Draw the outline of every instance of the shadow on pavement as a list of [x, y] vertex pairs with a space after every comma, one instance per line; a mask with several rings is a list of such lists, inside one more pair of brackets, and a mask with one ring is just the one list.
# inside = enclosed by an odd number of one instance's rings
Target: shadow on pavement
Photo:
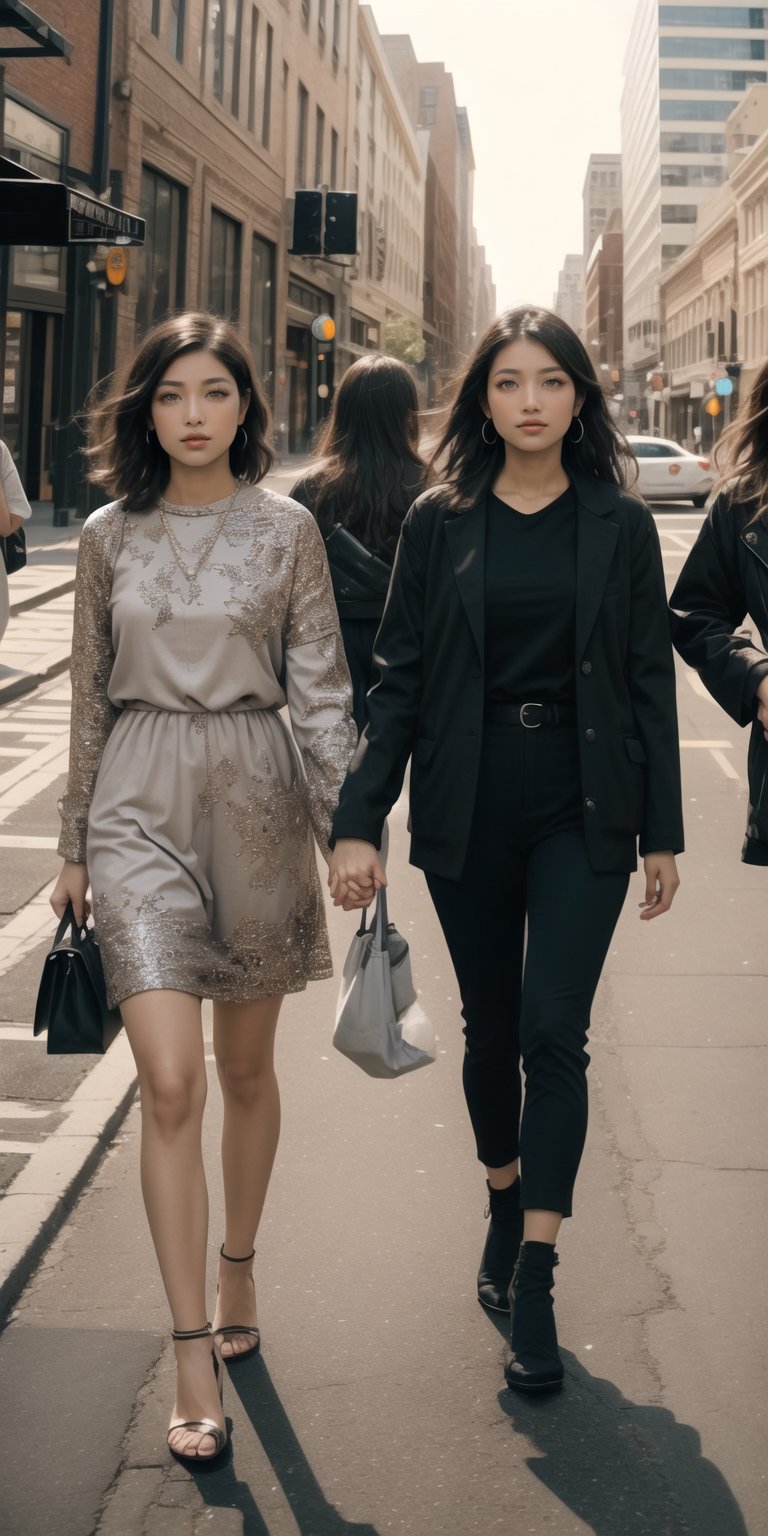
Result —
[[[326, 1499], [308, 1462], [274, 1386], [264, 1361], [260, 1357], [229, 1373], [228, 1387], [236, 1392], [280, 1484], [301, 1536], [380, 1536], [373, 1525], [347, 1521]], [[192, 1474], [208, 1509], [220, 1508], [235, 1509], [243, 1515], [242, 1536], [269, 1536], [269, 1528], [256, 1502], [249, 1484], [237, 1478], [231, 1454], [221, 1467], [202, 1474]]]
[[700, 1436], [693, 1427], [678, 1422], [668, 1409], [629, 1401], [610, 1381], [592, 1376], [572, 1354], [560, 1350], [567, 1371], [563, 1393], [527, 1398], [504, 1388], [498, 1399], [515, 1432], [526, 1437], [541, 1453], [527, 1458], [528, 1468], [559, 1501], [581, 1519], [596, 1536], [747, 1536], [747, 1529], [737, 1502], [719, 1468], [702, 1456]]

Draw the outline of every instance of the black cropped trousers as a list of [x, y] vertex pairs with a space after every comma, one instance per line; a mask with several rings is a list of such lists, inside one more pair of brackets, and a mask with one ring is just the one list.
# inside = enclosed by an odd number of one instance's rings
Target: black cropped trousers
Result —
[[595, 873], [589, 864], [583, 832], [577, 730], [547, 725], [533, 731], [516, 725], [491, 723], [486, 726], [471, 838], [463, 874], [456, 882], [427, 872], [427, 881], [456, 972], [463, 1006], [465, 1046], [463, 1084], [480, 1160], [489, 1168], [502, 1168], [520, 1156], [521, 1206], [571, 1214], [573, 1189], [586, 1135], [588, 1110], [586, 1046], [592, 1001], [628, 887], [627, 873]]

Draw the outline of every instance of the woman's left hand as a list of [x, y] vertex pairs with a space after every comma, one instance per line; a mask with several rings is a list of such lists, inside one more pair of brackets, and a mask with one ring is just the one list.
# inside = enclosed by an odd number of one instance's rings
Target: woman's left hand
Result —
[[646, 881], [645, 900], [639, 904], [641, 920], [649, 920], [669, 910], [680, 882], [674, 854], [670, 852], [661, 852], [645, 855], [644, 866]]

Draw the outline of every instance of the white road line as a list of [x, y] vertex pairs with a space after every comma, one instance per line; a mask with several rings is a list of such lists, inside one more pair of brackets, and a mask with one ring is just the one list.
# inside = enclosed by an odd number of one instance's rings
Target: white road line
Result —
[[51, 1106], [43, 1108], [35, 1107], [23, 1102], [14, 1100], [0, 1101], [0, 1120], [17, 1119], [22, 1120], [43, 1119], [48, 1118], [52, 1115], [61, 1112], [57, 1100]]
[[50, 836], [26, 835], [9, 833], [0, 835], [0, 849], [29, 849], [56, 850], [58, 845], [58, 838]]
[[29, 757], [34, 751], [35, 747], [25, 747], [20, 745], [16, 747], [0, 747], [0, 757], [8, 757], [12, 758]]
[[45, 1035], [34, 1037], [32, 1033], [32, 1026], [29, 1022], [25, 1024], [8, 1024], [0, 1025], [0, 1041], [28, 1042], [38, 1045], [45, 1043]]
[[48, 900], [57, 881], [51, 880], [34, 898], [16, 913], [0, 931], [0, 976], [6, 974], [28, 954], [46, 939], [52, 942], [56, 921]]
[[16, 1141], [0, 1140], [0, 1155], [7, 1155], [20, 1154], [30, 1156], [40, 1143], [33, 1141], [26, 1141], [28, 1142]]
[[679, 741], [680, 748], [715, 750], [734, 750], [734, 744], [727, 740], [712, 740], [688, 739]]
[[711, 755], [727, 778], [738, 781], [740, 776], [738, 772], [720, 750], [712, 749]]
[[7, 792], [29, 776], [30, 768], [34, 771], [42, 770], [62, 755], [62, 745], [59, 738], [41, 747], [35, 755], [30, 764], [23, 764], [11, 769], [0, 775], [0, 801], [5, 800]]
[[710, 700], [711, 696], [697, 673], [690, 669], [687, 669], [685, 674], [688, 682], [694, 692], [704, 699]]
[[687, 553], [690, 551], [692, 541], [683, 538], [681, 534], [665, 528], [659, 531], [662, 537], [670, 540], [681, 548]]

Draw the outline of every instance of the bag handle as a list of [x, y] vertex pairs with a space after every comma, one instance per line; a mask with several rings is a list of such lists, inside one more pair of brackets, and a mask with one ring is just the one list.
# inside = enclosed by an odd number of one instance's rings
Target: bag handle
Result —
[[366, 908], [362, 910], [360, 926], [357, 931], [357, 937], [364, 937], [368, 931], [373, 933], [376, 947], [381, 950], [388, 950], [388, 910], [386, 894], [386, 889], [382, 886], [379, 890], [369, 929], [367, 925], [368, 912]]
[[73, 938], [76, 934], [79, 938], [87, 926], [85, 922], [81, 927], [78, 923], [74, 911], [73, 905], [70, 899], [67, 904], [56, 931], [53, 947], [58, 947], [61, 943], [67, 930], [71, 931]]

